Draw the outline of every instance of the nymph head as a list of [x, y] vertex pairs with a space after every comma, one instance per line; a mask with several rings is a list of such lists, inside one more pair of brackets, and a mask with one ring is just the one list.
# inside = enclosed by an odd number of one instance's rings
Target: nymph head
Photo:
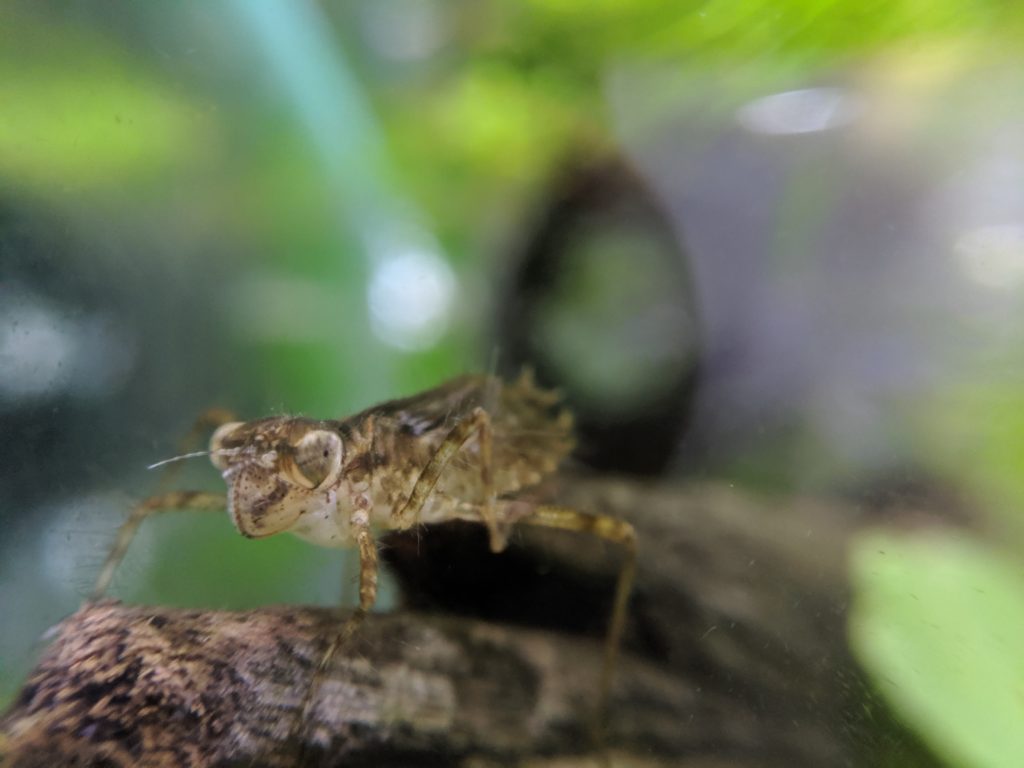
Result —
[[288, 417], [277, 417], [251, 422], [232, 422], [217, 428], [210, 440], [210, 460], [221, 472], [228, 486], [228, 512], [239, 531], [245, 536], [255, 538], [268, 536], [289, 529], [308, 508], [336, 488], [341, 479], [344, 451], [341, 436], [324, 422]]

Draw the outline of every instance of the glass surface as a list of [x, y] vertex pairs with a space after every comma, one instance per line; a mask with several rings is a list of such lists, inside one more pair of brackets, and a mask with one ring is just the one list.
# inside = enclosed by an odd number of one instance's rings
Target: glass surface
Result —
[[[644, 188], [659, 217], [596, 217], [565, 245], [566, 258], [523, 335], [587, 412], [605, 414], [594, 439], [640, 414], [653, 397], [686, 397], [665, 449], [644, 466], [604, 459], [594, 465], [662, 472], [670, 481], [718, 480], [753, 493], [842, 498], [873, 523], [850, 547], [850, 649], [887, 701], [941, 763], [1009, 767], [1024, 750], [1020, 649], [1024, 634], [1024, 471], [1024, 73], [1019, 60], [1024, 8], [979, 0], [826, 5], [804, 1], [699, 4], [442, 2], [434, 0], [129, 4], [31, 2], [0, 3], [0, 608], [0, 702], [10, 700], [44, 644], [43, 633], [83, 601], [127, 508], [159, 486], [153, 463], [178, 455], [196, 416], [214, 405], [251, 417], [282, 413], [337, 416], [439, 383], [453, 374], [520, 363], [502, 314], [524, 250], [570, 169], [615, 160]], [[236, 609], [278, 602], [336, 603], [342, 590], [354, 595], [351, 558], [286, 537], [246, 542], [222, 515], [164, 514], [145, 525], [115, 579], [112, 595], [135, 602]], [[183, 462], [172, 487], [218, 489], [220, 480], [203, 458]]]

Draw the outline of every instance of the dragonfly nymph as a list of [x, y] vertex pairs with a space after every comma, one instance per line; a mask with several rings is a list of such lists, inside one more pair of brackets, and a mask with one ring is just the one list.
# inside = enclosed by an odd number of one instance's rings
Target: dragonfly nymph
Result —
[[416, 525], [465, 519], [485, 525], [493, 552], [504, 550], [513, 525], [531, 525], [588, 533], [622, 545], [627, 551], [616, 589], [606, 642], [599, 710], [604, 709], [626, 616], [626, 606], [635, 568], [635, 538], [632, 526], [616, 518], [522, 500], [515, 495], [552, 474], [573, 448], [572, 419], [555, 392], [537, 387], [528, 371], [512, 382], [485, 375], [465, 375], [412, 397], [383, 403], [339, 421], [280, 416], [246, 422], [224, 421], [212, 434], [208, 455], [227, 483], [227, 495], [184, 490], [160, 494], [141, 502], [124, 523], [97, 580], [93, 599], [104, 594], [140, 523], [151, 514], [170, 509], [226, 510], [241, 534], [256, 539], [287, 531], [322, 547], [358, 547], [360, 558], [359, 605], [344, 623], [322, 659], [307, 696], [306, 710], [312, 705], [320, 675], [375, 604], [379, 564], [374, 531], [405, 530]]

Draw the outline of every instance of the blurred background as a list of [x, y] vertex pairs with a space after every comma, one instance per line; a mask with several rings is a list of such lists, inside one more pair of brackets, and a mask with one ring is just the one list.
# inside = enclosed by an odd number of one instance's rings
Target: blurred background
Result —
[[[1016, 765], [1024, 749], [1024, 514], [1024, 67], [1024, 6], [992, 0], [621, 3], [396, 0], [124, 4], [3, 0], [0, 14], [0, 701], [9, 700], [43, 644], [40, 636], [84, 599], [126, 510], [157, 483], [145, 466], [174, 455], [197, 413], [216, 404], [249, 417], [280, 413], [339, 416], [471, 370], [516, 371], [524, 361], [567, 392], [581, 421], [580, 462], [594, 469], [673, 479], [717, 479], [762, 492], [842, 496], [878, 521], [851, 554], [853, 651], [900, 714], [950, 766]], [[130, 601], [240, 608], [277, 602], [335, 602], [347, 579], [343, 557], [287, 538], [245, 542], [222, 516], [167, 515], [144, 526], [114, 584], [113, 595]], [[922, 535], [885, 517], [891, 504], [983, 512], [971, 532]], [[203, 460], [194, 461], [175, 485], [216, 489], [219, 479]]]

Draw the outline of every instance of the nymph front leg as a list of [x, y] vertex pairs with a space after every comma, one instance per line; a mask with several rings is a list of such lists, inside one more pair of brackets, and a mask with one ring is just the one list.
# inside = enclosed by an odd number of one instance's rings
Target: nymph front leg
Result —
[[102, 598], [108, 588], [118, 566], [123, 559], [140, 525], [147, 517], [158, 512], [176, 510], [222, 511], [227, 508], [225, 495], [195, 491], [176, 491], [153, 496], [136, 505], [120, 528], [114, 543], [100, 571], [89, 599], [93, 601]]
[[359, 606], [348, 616], [324, 653], [316, 667], [303, 703], [300, 727], [309, 722], [320, 685], [338, 651], [348, 643], [374, 605], [377, 593], [379, 567], [377, 547], [370, 528], [368, 512], [361, 508], [350, 514], [350, 529], [357, 543], [360, 560]]
[[[89, 599], [93, 602], [103, 597], [111, 582], [118, 566], [123, 559], [141, 523], [149, 516], [159, 511], [180, 510], [222, 511], [227, 508], [225, 495], [202, 492], [180, 492], [158, 493], [136, 505], [120, 528], [114, 543], [100, 571]], [[184, 454], [191, 450], [199, 439], [206, 431], [232, 421], [235, 417], [231, 411], [212, 407], [200, 414], [185, 437], [179, 442], [179, 451]], [[158, 492], [167, 487], [170, 481], [182, 466], [177, 460], [167, 460], [173, 462], [164, 468], [157, 485]]]
[[350, 520], [352, 533], [357, 543], [360, 560], [359, 605], [346, 620], [326, 651], [318, 666], [317, 677], [327, 668], [336, 652], [347, 643], [367, 614], [371, 611], [376, 600], [378, 585], [379, 565], [377, 547], [370, 528], [368, 515], [365, 510], [360, 509], [352, 513]]

